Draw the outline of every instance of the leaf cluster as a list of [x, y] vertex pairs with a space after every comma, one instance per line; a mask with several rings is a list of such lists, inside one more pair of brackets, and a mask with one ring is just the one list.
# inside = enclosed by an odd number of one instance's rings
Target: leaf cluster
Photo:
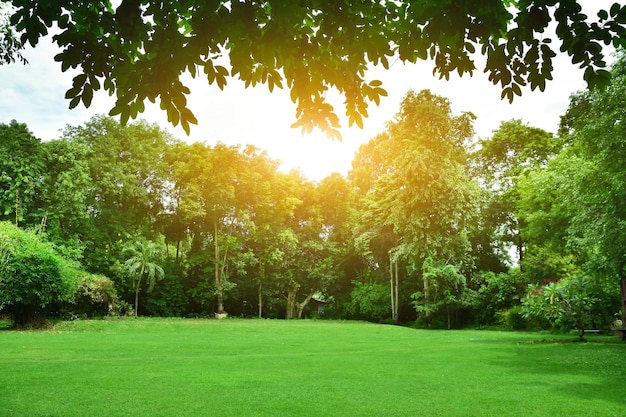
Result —
[[[600, 10], [596, 21], [590, 21], [576, 0], [473, 1], [435, 2], [381, 2], [341, 0], [311, 0], [292, 2], [273, 0], [251, 1], [242, 0], [224, 1], [183, 0], [171, 2], [144, 0], [124, 0], [116, 7], [108, 0], [87, 3], [68, 0], [43, 3], [35, 0], [12, 0], [11, 26], [19, 33], [20, 43], [35, 46], [54, 24], [61, 30], [52, 37], [62, 50], [55, 58], [63, 70], [81, 68], [66, 96], [72, 109], [81, 103], [88, 107], [96, 91], [103, 89], [117, 98], [109, 115], [119, 115], [122, 125], [145, 110], [145, 101], [158, 102], [172, 124], [180, 124], [187, 133], [197, 120], [187, 105], [188, 87], [181, 82], [181, 75], [202, 76], [222, 90], [234, 78], [241, 80], [246, 87], [264, 83], [270, 89], [287, 87], [296, 106], [296, 122], [292, 125], [308, 131], [317, 126], [338, 139], [339, 118], [325, 95], [333, 89], [343, 96], [348, 124], [362, 126], [369, 104], [387, 95], [379, 80], [366, 80], [366, 70], [374, 64], [389, 68], [392, 59], [413, 63], [426, 58], [434, 61], [433, 72], [446, 79], [455, 71], [460, 75], [474, 73], [477, 53], [486, 57], [485, 70], [490, 81], [502, 88], [502, 97], [511, 101], [526, 86], [543, 91], [553, 72], [552, 60], [558, 48], [585, 70], [584, 78], [591, 87], [609, 81], [601, 45], [622, 46], [626, 37], [626, 7], [616, 3], [608, 10]], [[13, 36], [5, 36], [3, 44], [9, 46], [6, 62], [20, 49]], [[555, 38], [545, 35], [552, 22], [556, 24]]]

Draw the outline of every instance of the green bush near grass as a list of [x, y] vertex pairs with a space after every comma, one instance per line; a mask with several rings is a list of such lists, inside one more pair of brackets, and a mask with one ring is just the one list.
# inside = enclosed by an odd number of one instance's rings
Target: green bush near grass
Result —
[[523, 311], [521, 306], [517, 306], [501, 311], [497, 312], [496, 315], [499, 324], [505, 328], [511, 330], [522, 330], [526, 329], [527, 325], [526, 320], [523, 315]]
[[9, 416], [223, 416], [600, 416], [621, 416], [626, 408], [626, 345], [614, 337], [593, 336], [588, 343], [571, 343], [572, 336], [550, 336], [550, 340], [536, 333], [478, 331], [432, 331], [358, 322], [252, 320], [213, 320], [113, 318], [104, 320], [64, 322], [44, 332], [0, 331], [0, 417]]

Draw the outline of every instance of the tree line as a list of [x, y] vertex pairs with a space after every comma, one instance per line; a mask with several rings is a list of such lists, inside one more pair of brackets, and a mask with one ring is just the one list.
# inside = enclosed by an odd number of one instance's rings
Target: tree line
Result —
[[[555, 135], [516, 120], [504, 121], [491, 137], [475, 139], [472, 113], [453, 114], [450, 101], [427, 90], [407, 93], [396, 115], [381, 133], [359, 148], [348, 176], [333, 174], [316, 183], [296, 172], [280, 172], [279, 163], [257, 148], [181, 142], [157, 126], [140, 121], [123, 126], [109, 117], [96, 116], [81, 126], [67, 126], [59, 139], [43, 142], [16, 120], [0, 126], [0, 310], [19, 318], [37, 311], [64, 316], [135, 314], [161, 316], [192, 316], [225, 315], [274, 318], [321, 317], [416, 323], [431, 327], [502, 324], [511, 327], [609, 328], [620, 315], [626, 289], [624, 144], [623, 99], [626, 87], [623, 53], [612, 67], [612, 82], [605, 89], [575, 93]], [[42, 267], [31, 269], [28, 259]]]

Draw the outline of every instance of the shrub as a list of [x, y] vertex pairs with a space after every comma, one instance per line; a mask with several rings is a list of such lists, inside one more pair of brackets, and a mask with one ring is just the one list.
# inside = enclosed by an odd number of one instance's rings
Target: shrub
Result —
[[473, 283], [478, 289], [472, 293], [472, 307], [475, 312], [475, 316], [478, 323], [485, 325], [493, 324], [501, 320], [503, 315], [510, 309], [520, 305], [521, 300], [525, 294], [528, 284], [528, 280], [525, 275], [520, 272], [519, 268], [515, 268], [505, 273], [483, 272], [478, 274]]
[[498, 320], [498, 324], [499, 324], [508, 329], [515, 330], [524, 330], [527, 326], [526, 320], [524, 317], [523, 311], [521, 306], [516, 306], [505, 310], [499, 311], [496, 315]]
[[379, 322], [389, 317], [391, 313], [389, 288], [385, 285], [380, 284], [355, 282], [355, 286], [351, 293], [351, 299], [346, 308], [348, 315], [352, 318], [366, 320], [375, 322]]
[[[534, 319], [537, 323], [557, 328], [566, 331], [576, 329], [582, 339], [585, 329], [595, 328], [600, 329], [609, 328], [613, 317], [608, 313], [612, 310], [607, 305], [612, 304], [613, 296], [598, 279], [594, 279], [578, 274], [557, 281], [544, 286], [534, 285], [529, 286], [529, 290], [523, 301], [523, 313], [526, 318]], [[616, 303], [614, 312], [620, 306]]]
[[98, 316], [105, 316], [110, 314], [114, 314], [120, 309], [118, 297], [113, 282], [108, 278], [102, 275], [84, 273], [79, 279], [78, 287], [74, 293], [72, 302], [68, 305], [72, 315], [89, 317]]
[[76, 287], [76, 279], [78, 272], [76, 264], [61, 257], [54, 249], [53, 245], [34, 232], [21, 230], [9, 222], [1, 222], [0, 227], [0, 234], [3, 244], [2, 264], [0, 266], [0, 307], [11, 314], [17, 327], [24, 326], [47, 306], [56, 303], [60, 303], [70, 300], [73, 291]]

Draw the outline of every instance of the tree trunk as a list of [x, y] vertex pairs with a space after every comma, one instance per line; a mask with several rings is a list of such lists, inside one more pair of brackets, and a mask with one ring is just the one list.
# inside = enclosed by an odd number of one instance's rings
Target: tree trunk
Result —
[[10, 308], [10, 311], [12, 311], [13, 319], [13, 326], [18, 329], [25, 328], [34, 318], [35, 314], [34, 309], [30, 306], [19, 303], [17, 303]]
[[390, 293], [391, 305], [392, 319], [395, 320], [395, 313], [396, 309], [395, 307], [394, 286], [394, 280], [393, 265], [393, 261], [390, 253], [390, 261], [389, 265], [390, 271]]
[[218, 223], [216, 218], [214, 225], [214, 253], [215, 257], [214, 266], [214, 271], [216, 288], [217, 300], [217, 313], [220, 314], [224, 313], [223, 298], [223, 285], [220, 272], [221, 272], [219, 263], [220, 259], [220, 254], [218, 240]]
[[262, 296], [262, 282], [259, 282], [258, 289], [258, 317], [261, 318], [262, 318], [262, 311], [263, 307]]
[[622, 291], [622, 329], [626, 328], [626, 276], [622, 276], [620, 280], [620, 284]]
[[520, 266], [520, 271], [525, 272], [521, 270], [523, 267], [522, 262], [524, 259], [524, 253], [523, 240], [521, 235], [518, 231], [517, 238], [517, 245], [518, 263]]
[[393, 261], [390, 253], [390, 265], [389, 263], [390, 271], [390, 289], [391, 301], [392, 319], [396, 324], [398, 321], [398, 265], [397, 260]]
[[296, 308], [296, 303], [295, 299], [296, 297], [297, 289], [294, 288], [290, 286], [288, 289], [287, 298], [287, 306], [286, 310], [285, 319], [291, 319], [294, 317]]
[[[424, 295], [424, 301], [427, 306], [430, 300], [429, 280], [426, 278], [423, 279]], [[425, 314], [426, 318], [427, 327], [430, 327], [430, 312], [427, 310]]]
[[143, 273], [143, 271], [142, 270], [142, 274], [139, 275], [137, 282], [135, 294], [135, 317], [138, 317], [138, 303], [139, 293], [142, 275]]
[[398, 264], [397, 260], [394, 262], [395, 266], [395, 301], [394, 306], [395, 308], [394, 313], [394, 317], [393, 319], [395, 323], [397, 323], [399, 319], [399, 313], [398, 315], [399, 307], [399, 283], [398, 268]]
[[297, 303], [297, 316], [300, 320], [302, 318], [302, 314], [304, 309], [308, 303], [309, 303], [313, 296], [315, 292], [316, 291], [311, 291], [311, 293], [307, 296], [303, 302], [299, 303]]

